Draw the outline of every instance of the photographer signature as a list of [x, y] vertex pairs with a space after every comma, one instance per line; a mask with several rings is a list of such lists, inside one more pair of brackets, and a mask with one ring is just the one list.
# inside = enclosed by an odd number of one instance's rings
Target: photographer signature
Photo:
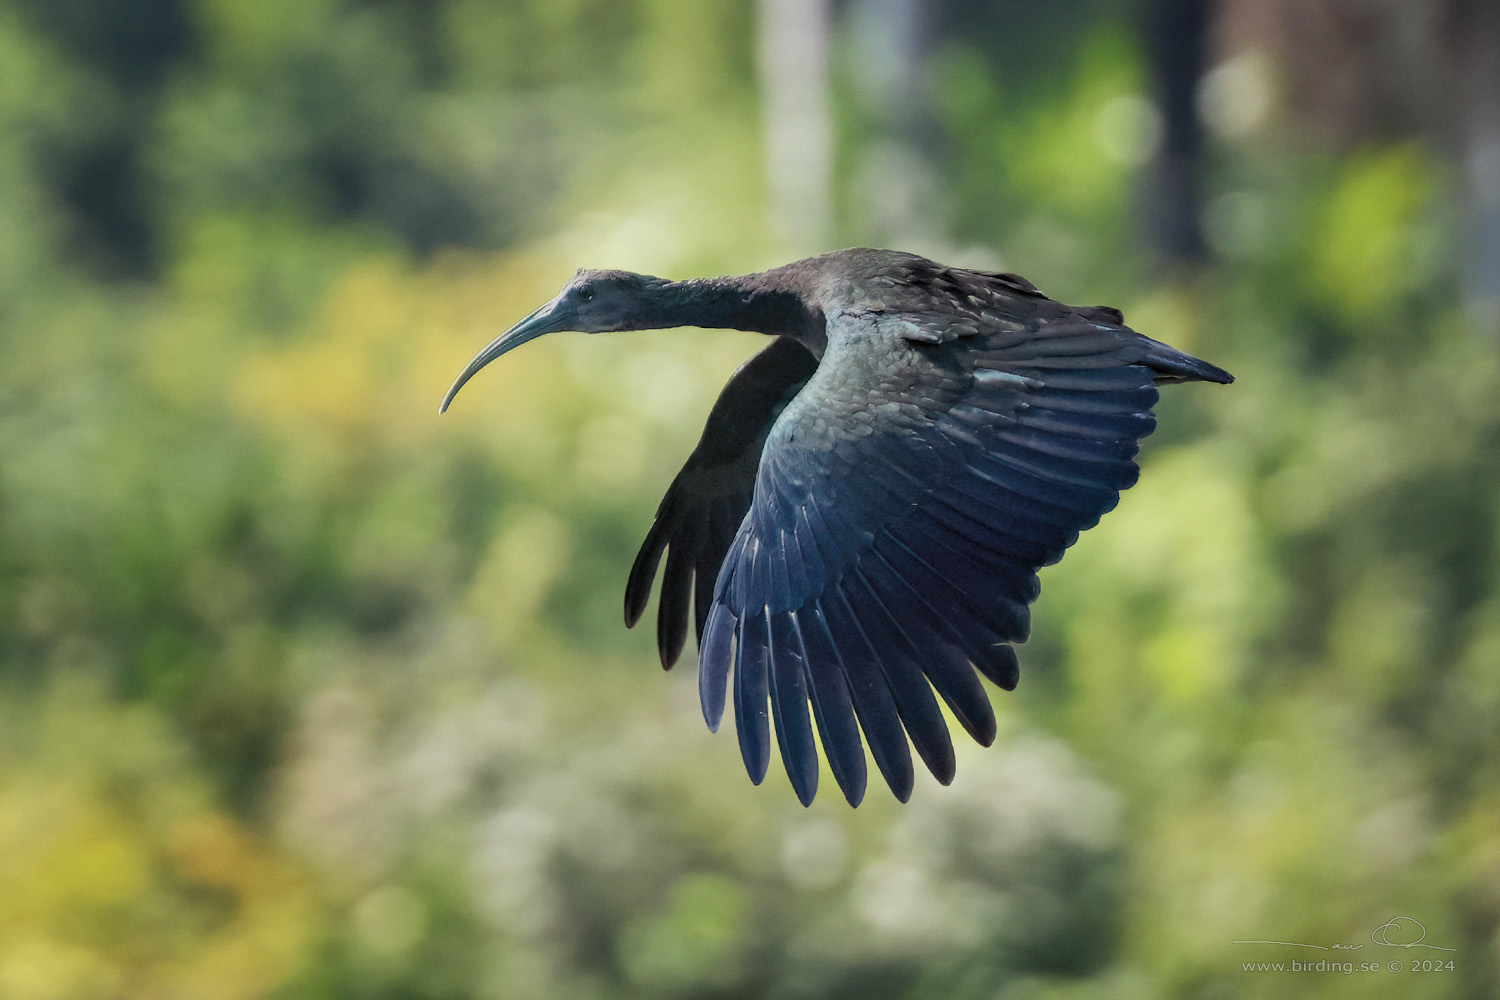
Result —
[[[1456, 953], [1456, 948], [1444, 947], [1425, 943], [1426, 928], [1420, 921], [1408, 916], [1396, 916], [1375, 928], [1370, 935], [1371, 940], [1376, 946], [1403, 948], [1422, 948]], [[1297, 942], [1273, 940], [1234, 940], [1233, 944], [1264, 944], [1308, 948], [1327, 951], [1358, 950], [1364, 948], [1364, 944], [1337, 943], [1327, 946]]]

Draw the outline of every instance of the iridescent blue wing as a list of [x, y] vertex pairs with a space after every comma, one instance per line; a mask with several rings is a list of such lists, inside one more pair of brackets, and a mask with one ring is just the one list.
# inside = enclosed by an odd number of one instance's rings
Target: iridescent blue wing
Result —
[[[1039, 595], [1038, 568], [1053, 562], [1137, 480], [1136, 443], [1154, 428], [1155, 381], [1229, 376], [1124, 327], [1114, 311], [1064, 307], [1025, 288], [1001, 287], [990, 297], [974, 295], [972, 314], [905, 312], [830, 313], [827, 348], [817, 371], [775, 421], [760, 458], [752, 504], [725, 557], [700, 647], [700, 692], [706, 721], [718, 728], [733, 667], [736, 723], [746, 768], [758, 784], [768, 767], [772, 720], [784, 763], [800, 801], [811, 802], [817, 783], [816, 727], [835, 778], [851, 805], [862, 800], [867, 778], [862, 738], [893, 792], [904, 802], [914, 783], [908, 740], [934, 775], [945, 784], [954, 776], [954, 752], [937, 698], [941, 698], [972, 737], [987, 746], [997, 731], [993, 711], [976, 671], [1006, 690], [1015, 687], [1020, 671], [1011, 645], [1028, 637], [1030, 603]], [[997, 277], [962, 273], [983, 292]]]

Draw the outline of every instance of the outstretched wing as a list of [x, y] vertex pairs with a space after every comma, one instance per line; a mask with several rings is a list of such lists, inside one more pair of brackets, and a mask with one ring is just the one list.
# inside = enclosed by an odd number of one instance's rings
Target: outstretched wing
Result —
[[706, 720], [715, 729], [722, 717], [731, 663], [739, 744], [752, 781], [762, 780], [769, 761], [768, 699], [783, 760], [800, 800], [810, 803], [817, 785], [816, 723], [833, 774], [852, 805], [862, 800], [867, 778], [861, 731], [880, 770], [899, 800], [908, 798], [914, 780], [907, 738], [940, 782], [953, 778], [954, 752], [934, 691], [975, 739], [986, 745], [995, 738], [995, 716], [974, 668], [1004, 689], [1014, 688], [1020, 671], [1011, 645], [1029, 635], [1029, 605], [1038, 595], [1037, 568], [1054, 562], [1137, 479], [1136, 443], [1154, 428], [1155, 377], [1193, 377], [1195, 360], [1123, 327], [1105, 310], [1074, 310], [1021, 288], [974, 299], [974, 321], [954, 335], [933, 328], [953, 321], [952, 313], [893, 312], [831, 313], [823, 363], [771, 429], [756, 475], [753, 503], [724, 560], [700, 650], [700, 691]]
[[728, 548], [751, 502], [756, 470], [766, 436], [778, 415], [813, 374], [818, 362], [806, 348], [792, 338], [778, 337], [771, 345], [740, 367], [728, 381], [711, 411], [699, 443], [667, 491], [628, 577], [624, 608], [626, 626], [633, 626], [645, 609], [663, 551], [668, 551], [658, 610], [658, 648], [663, 666], [669, 669], [681, 654], [687, 635], [690, 597], [694, 602], [697, 636], [701, 640], [715, 581]]

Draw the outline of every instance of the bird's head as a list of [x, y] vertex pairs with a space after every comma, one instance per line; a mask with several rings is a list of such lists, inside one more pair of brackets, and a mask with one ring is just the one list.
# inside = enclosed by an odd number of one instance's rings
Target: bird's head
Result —
[[470, 361], [452, 384], [444, 398], [439, 412], [444, 412], [461, 387], [485, 365], [524, 343], [548, 333], [567, 331], [592, 333], [654, 328], [658, 324], [650, 306], [650, 292], [669, 283], [662, 279], [621, 270], [580, 270], [563, 287], [558, 295], [523, 319], [489, 344]]
[[549, 304], [558, 316], [554, 321], [554, 329], [591, 333], [650, 328], [646, 324], [655, 319], [650, 308], [652, 292], [669, 284], [663, 279], [621, 270], [580, 270], [565, 285], [557, 297]]

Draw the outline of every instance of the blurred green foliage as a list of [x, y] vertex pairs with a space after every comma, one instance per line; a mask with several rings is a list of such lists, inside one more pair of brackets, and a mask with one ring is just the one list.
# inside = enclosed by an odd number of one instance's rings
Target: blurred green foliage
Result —
[[[0, 15], [0, 997], [10, 998], [921, 997], [1491, 996], [1500, 977], [1500, 591], [1496, 591], [1500, 342], [1457, 309], [1453, 166], [1437, 151], [1396, 141], [1341, 158], [1291, 142], [1276, 117], [1212, 149], [1207, 220], [1220, 263], [1164, 281], [1139, 249], [1133, 199], [1153, 129], [1140, 41], [1107, 4], [1024, 7], [1008, 37], [989, 13], [931, 55], [933, 108], [945, 136], [940, 229], [959, 253], [1000, 259], [1064, 300], [1115, 302], [1141, 330], [1228, 366], [1240, 383], [1168, 390], [1138, 487], [1044, 579], [1046, 593], [996, 748], [963, 747], [952, 788], [922, 782], [908, 807], [873, 795], [856, 813], [828, 794], [804, 812], [776, 773], [757, 791], [744, 780], [733, 739], [703, 731], [690, 670], [661, 675], [650, 635], [618, 628], [622, 578], [654, 507], [726, 374], [759, 345], [754, 335], [686, 331], [548, 339], [494, 366], [440, 422], [435, 402], [462, 361], [584, 265], [677, 274], [749, 271], [776, 262], [761, 185], [750, 2], [159, 0], [141, 6], [7, 0]], [[1453, 973], [1248, 973], [1241, 963], [1308, 957], [1235, 940], [1363, 943], [1353, 961], [1452, 957]], [[1369, 932], [1402, 913], [1453, 953], [1378, 948]], [[866, 135], [841, 125], [841, 201]]]

